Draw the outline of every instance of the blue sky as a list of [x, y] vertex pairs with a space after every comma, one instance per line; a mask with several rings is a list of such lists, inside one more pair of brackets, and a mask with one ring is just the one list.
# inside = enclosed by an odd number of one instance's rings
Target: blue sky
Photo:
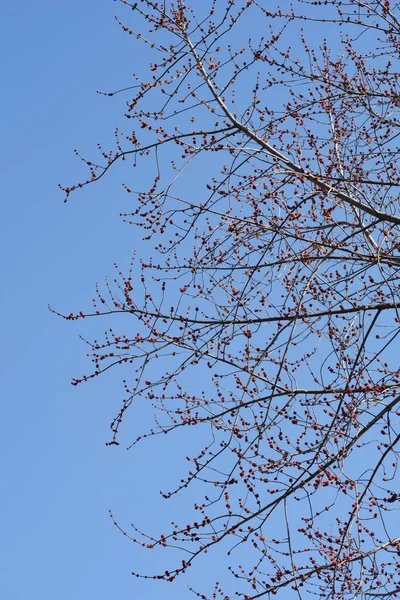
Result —
[[129, 256], [132, 249], [132, 233], [122, 224], [116, 204], [121, 193], [117, 172], [100, 186], [92, 186], [65, 205], [57, 182], [74, 183], [84, 172], [72, 149], [94, 152], [96, 142], [111, 140], [119, 102], [96, 95], [95, 90], [126, 84], [132, 47], [113, 19], [119, 8], [113, 1], [86, 0], [19, 2], [1, 0], [0, 41], [2, 52], [1, 138], [2, 196], [1, 242], [2, 246], [1, 313], [2, 317], [1, 406], [2, 435], [0, 439], [2, 462], [0, 596], [8, 600], [39, 598], [43, 600], [157, 598], [187, 597], [185, 584], [173, 586], [138, 581], [131, 576], [131, 570], [151, 570], [152, 553], [144, 553], [118, 534], [107, 514], [111, 507], [127, 526], [138, 510], [144, 522], [157, 524], [160, 507], [158, 492], [171, 467], [148, 446], [138, 456], [121, 446], [106, 448], [105, 443], [110, 439], [108, 426], [119, 405], [123, 389], [118, 377], [92, 382], [91, 386], [72, 387], [69, 381], [87, 368], [84, 345], [78, 339], [82, 323], [67, 323], [48, 312], [47, 304], [68, 312], [87, 306], [94, 292], [94, 284], [112, 271], [114, 261]]
[[[130, 36], [124, 35], [114, 20], [115, 13], [124, 14], [123, 8], [111, 0], [27, 1], [0, 0], [0, 31], [2, 84], [1, 111], [2, 220], [1, 339], [1, 444], [3, 491], [1, 496], [0, 567], [0, 597], [10, 600], [68, 600], [141, 598], [171, 600], [191, 597], [184, 580], [169, 584], [133, 579], [131, 571], [152, 572], [168, 568], [173, 560], [156, 562], [160, 555], [136, 547], [117, 532], [107, 514], [110, 508], [126, 529], [132, 520], [157, 533], [170, 519], [158, 490], [169, 489], [186, 465], [180, 449], [188, 440], [184, 433], [162, 453], [158, 444], [144, 443], [138, 451], [126, 452], [126, 445], [145, 429], [149, 413], [138, 409], [125, 431], [122, 445], [107, 448], [104, 443], [110, 439], [109, 423], [118, 410], [123, 392], [119, 371], [74, 388], [69, 382], [89, 369], [79, 334], [102, 333], [102, 323], [65, 322], [48, 311], [48, 304], [66, 314], [89, 307], [96, 283], [113, 273], [114, 261], [127, 265], [137, 241], [135, 230], [123, 224], [118, 214], [129, 208], [127, 195], [121, 190], [122, 172], [119, 164], [101, 182], [71, 196], [67, 205], [57, 184], [76, 184], [87, 172], [73, 153], [74, 147], [88, 157], [95, 156], [97, 141], [109, 147], [125, 98], [97, 96], [96, 89], [111, 90], [130, 85], [129, 75], [141, 65]], [[212, 558], [191, 569], [190, 582], [198, 582], [206, 570], [217, 579], [223, 563]], [[184, 500], [177, 498], [178, 512]]]

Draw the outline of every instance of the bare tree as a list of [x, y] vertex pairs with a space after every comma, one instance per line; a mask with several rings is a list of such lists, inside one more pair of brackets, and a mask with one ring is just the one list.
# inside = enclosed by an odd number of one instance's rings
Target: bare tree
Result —
[[[190, 524], [176, 522], [165, 534], [127, 532], [136, 543], [149, 547], [182, 548], [182, 555], [173, 569], [154, 576], [171, 582], [209, 551], [232, 552], [228, 575], [215, 586], [213, 598], [316, 597], [323, 598], [396, 598], [400, 593], [400, 533], [396, 519], [400, 498], [397, 482], [400, 402], [399, 333], [400, 202], [399, 139], [400, 132], [399, 91], [400, 14], [396, 3], [389, 0], [284, 1], [280, 9], [270, 0], [193, 0], [193, 9], [182, 0], [121, 2], [133, 11], [121, 25], [137, 46], [135, 85], [110, 94], [126, 94], [129, 133], [117, 130], [115, 149], [102, 153], [100, 165], [84, 159], [91, 172], [87, 182], [65, 189], [67, 196], [75, 189], [100, 180], [121, 160], [138, 167], [127, 172], [126, 192], [132, 195], [133, 211], [123, 217], [143, 231], [134, 264], [98, 293], [93, 311], [65, 316], [69, 319], [125, 315], [128, 333], [108, 332], [103, 341], [90, 343], [94, 370], [73, 383], [77, 384], [125, 364], [126, 397], [112, 425], [112, 444], [117, 444], [120, 425], [136, 398], [146, 399], [156, 408], [156, 426], [136, 440], [163, 434], [160, 445], [181, 428], [197, 428], [205, 444], [200, 452], [189, 457], [190, 469], [176, 489], [164, 495], [172, 503], [177, 491], [193, 486], [199, 496]], [[145, 190], [134, 187], [137, 169], [150, 178]], [[193, 590], [201, 598], [212, 597], [201, 590]]]

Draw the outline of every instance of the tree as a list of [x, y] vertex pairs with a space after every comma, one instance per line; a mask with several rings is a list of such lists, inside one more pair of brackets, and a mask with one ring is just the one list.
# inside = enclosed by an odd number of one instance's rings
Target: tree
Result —
[[[143, 534], [135, 527], [131, 539], [149, 548], [182, 548], [183, 560], [154, 576], [171, 582], [208, 552], [228, 552], [232, 561], [229, 575], [215, 586], [214, 598], [320, 597], [333, 599], [398, 597], [400, 590], [400, 538], [397, 524], [400, 373], [398, 360], [400, 255], [399, 86], [400, 26], [398, 5], [390, 0], [296, 1], [275, 8], [275, 2], [225, 0], [197, 2], [140, 0], [134, 4], [121, 0], [132, 11], [128, 24], [118, 21], [137, 47], [135, 85], [107, 95], [127, 94], [127, 118], [133, 132], [116, 131], [116, 148], [101, 152], [101, 165], [84, 159], [91, 172], [86, 182], [65, 189], [66, 194], [102, 179], [120, 160], [134, 165], [123, 188], [132, 196], [134, 210], [124, 219], [144, 231], [129, 272], [120, 271], [104, 292], [98, 287], [93, 311], [67, 315], [67, 319], [123, 316], [130, 333], [107, 332], [103, 341], [90, 343], [94, 371], [73, 382], [77, 384], [125, 365], [126, 397], [112, 425], [112, 444], [117, 444], [121, 423], [137, 397], [156, 407], [156, 426], [136, 439], [164, 434], [161, 444], [183, 428], [193, 428], [204, 442], [201, 451], [188, 457], [190, 469], [176, 490], [164, 494], [172, 503], [177, 491], [193, 487], [198, 495], [190, 524], [177, 522], [164, 534]], [[137, 164], [150, 181], [144, 190], [135, 187]], [[209, 598], [206, 592], [194, 590], [200, 598]]]

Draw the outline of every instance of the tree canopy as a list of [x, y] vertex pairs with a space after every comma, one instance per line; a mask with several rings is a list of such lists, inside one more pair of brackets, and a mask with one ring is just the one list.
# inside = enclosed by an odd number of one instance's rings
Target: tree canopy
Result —
[[98, 287], [94, 307], [65, 318], [116, 319], [101, 341], [90, 342], [93, 371], [73, 381], [77, 384], [122, 366], [126, 394], [113, 422], [111, 444], [117, 444], [125, 416], [141, 401], [155, 411], [155, 428], [138, 433], [135, 445], [148, 436], [168, 453], [168, 440], [183, 428], [193, 429], [204, 446], [186, 457], [190, 466], [174, 490], [163, 494], [168, 502], [192, 488], [198, 500], [188, 506], [193, 520], [180, 522], [179, 516], [163, 533], [133, 529], [124, 533], [147, 548], [163, 547], [169, 570], [137, 575], [172, 581], [186, 572], [190, 583], [190, 566], [210, 551], [216, 557], [228, 554], [230, 563], [212, 591], [192, 588], [200, 598], [316, 597], [334, 599], [398, 597], [400, 590], [400, 538], [396, 517], [399, 504], [398, 477], [400, 374], [398, 354], [400, 239], [399, 105], [400, 12], [396, 3], [388, 0], [346, 0], [275, 2], [232, 0], [130, 2], [121, 1], [130, 11], [118, 23], [131, 38], [135, 53], [122, 59], [137, 72], [125, 88], [107, 94], [126, 96], [126, 128], [115, 130], [115, 145], [95, 159], [82, 158], [90, 170], [87, 180], [65, 189], [67, 198], [75, 189], [98, 183], [122, 160], [126, 165], [125, 191], [132, 198], [132, 212], [123, 218], [141, 233], [130, 269], [118, 268], [116, 278]]

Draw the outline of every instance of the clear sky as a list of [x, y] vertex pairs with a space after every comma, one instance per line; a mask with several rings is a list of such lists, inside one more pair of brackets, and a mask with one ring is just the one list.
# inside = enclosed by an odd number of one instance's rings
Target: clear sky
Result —
[[113, 526], [107, 512], [111, 507], [126, 526], [140, 513], [140, 522], [156, 526], [161, 518], [158, 491], [167, 480], [171, 463], [153, 453], [151, 443], [138, 454], [127, 452], [124, 446], [106, 448], [105, 444], [110, 438], [108, 426], [118, 408], [123, 392], [118, 376], [75, 388], [69, 382], [87, 369], [84, 344], [78, 339], [82, 323], [67, 323], [48, 312], [47, 303], [66, 313], [89, 306], [95, 283], [113, 271], [113, 261], [128, 257], [132, 249], [132, 231], [119, 219], [121, 189], [117, 174], [77, 195], [66, 206], [56, 184], [77, 182], [84, 172], [72, 149], [94, 154], [96, 141], [111, 142], [119, 101], [97, 96], [94, 90], [126, 85], [133, 48], [112, 17], [122, 8], [110, 0], [27, 1], [0, 0], [1, 91], [1, 176], [2, 197], [1, 242], [2, 246], [1, 309], [1, 448], [2, 478], [0, 550], [0, 597], [9, 600], [65, 600], [149, 598], [166, 600], [190, 595], [184, 583], [172, 585], [138, 581], [130, 575], [132, 570], [154, 571], [150, 564], [157, 556], [134, 547]]
[[61, 312], [77, 312], [91, 306], [96, 281], [103, 282], [107, 274], [112, 275], [114, 261], [126, 266], [137, 241], [134, 229], [123, 224], [118, 214], [129, 208], [121, 186], [122, 172], [119, 164], [102, 181], [72, 195], [67, 205], [57, 183], [75, 184], [88, 174], [73, 152], [75, 147], [87, 157], [96, 157], [96, 142], [112, 147], [114, 128], [123, 109], [125, 97], [106, 98], [95, 93], [97, 89], [109, 91], [130, 85], [129, 75], [140, 67], [141, 57], [134, 54], [138, 48], [114, 21], [114, 14], [126, 15], [125, 9], [112, 0], [0, 0], [1, 140], [0, 150], [2, 214], [0, 240], [2, 245], [0, 374], [1, 382], [1, 461], [2, 475], [0, 549], [0, 598], [7, 600], [137, 600], [184, 600], [193, 597], [185, 585], [201, 581], [205, 570], [217, 579], [223, 564], [211, 558], [192, 568], [188, 580], [177, 580], [173, 585], [135, 579], [131, 571], [154, 573], [175, 565], [172, 555], [156, 564], [159, 554], [134, 546], [116, 530], [107, 514], [110, 508], [128, 531], [131, 520], [157, 533], [169, 519], [158, 491], [172, 489], [171, 481], [185, 469], [181, 450], [186, 434], [162, 452], [159, 445], [145, 442], [138, 451], [126, 451], [126, 446], [146, 428], [147, 413], [138, 410], [119, 447], [105, 447], [110, 438], [109, 423], [117, 412], [124, 394], [119, 371], [74, 388], [70, 380], [89, 370], [84, 343], [79, 340], [79, 333], [102, 335], [102, 323], [65, 322], [48, 311], [48, 303]]

